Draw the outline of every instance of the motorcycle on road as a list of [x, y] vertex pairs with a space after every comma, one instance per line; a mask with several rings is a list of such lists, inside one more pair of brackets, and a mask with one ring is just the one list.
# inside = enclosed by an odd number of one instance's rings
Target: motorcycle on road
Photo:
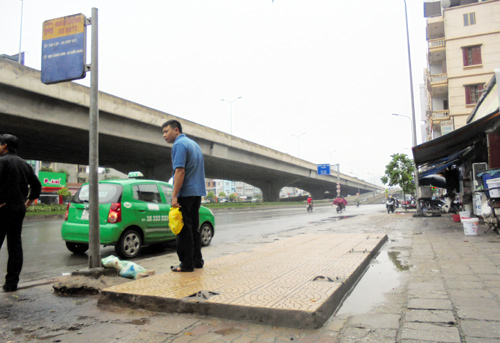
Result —
[[336, 198], [335, 198], [333, 202], [333, 206], [337, 205], [336, 211], [337, 213], [341, 213], [346, 208], [347, 202], [344, 198], [338, 197]]
[[313, 210], [313, 205], [312, 203], [308, 203], [306, 209], [307, 207], [307, 212], [312, 212]]
[[386, 201], [386, 205], [387, 213], [394, 213], [395, 211], [396, 206], [396, 202], [394, 198], [388, 198]]

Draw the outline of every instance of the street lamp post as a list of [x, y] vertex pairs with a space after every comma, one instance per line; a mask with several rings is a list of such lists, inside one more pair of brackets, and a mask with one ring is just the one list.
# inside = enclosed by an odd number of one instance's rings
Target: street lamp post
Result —
[[293, 136], [297, 138], [298, 149], [298, 153], [297, 155], [300, 159], [300, 137], [306, 134], [304, 133], [300, 133], [302, 134], [290, 134]]
[[23, 0], [21, 0], [21, 17], [20, 30], [19, 47], [18, 59], [18, 63], [21, 64], [22, 58], [21, 59], [22, 53], [21, 54], [22, 49], [22, 32], [23, 14], [23, 8], [24, 4]]
[[412, 119], [408, 116], [394, 113], [392, 113], [393, 116], [397, 116], [407, 118], [410, 122], [412, 133], [412, 146], [416, 146], [416, 139], [414, 134], [413, 133], [413, 123]]
[[232, 136], [232, 106], [234, 102], [242, 98], [242, 96], [240, 96], [232, 100], [221, 99], [221, 101], [222, 101], [226, 102], [230, 104], [230, 133]]
[[[411, 56], [409, 35], [408, 22], [407, 9], [407, 5], [406, 0], [404, 0], [406, 29], [407, 41], [408, 58], [409, 70], [410, 88], [412, 116], [412, 140], [413, 146], [417, 146], [416, 137], [416, 125], [415, 112], [414, 97], [413, 84], [412, 71]], [[418, 168], [415, 162], [415, 185], [417, 193], [417, 213], [421, 213], [420, 205], [418, 199], [419, 180], [418, 179]]]

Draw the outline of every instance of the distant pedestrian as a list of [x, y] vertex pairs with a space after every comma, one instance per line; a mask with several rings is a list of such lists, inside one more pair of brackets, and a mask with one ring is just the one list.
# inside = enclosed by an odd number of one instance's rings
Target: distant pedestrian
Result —
[[171, 266], [171, 270], [175, 272], [191, 272], [196, 268], [203, 268], [204, 263], [201, 251], [201, 235], [199, 231], [199, 211], [201, 204], [201, 197], [206, 195], [205, 180], [204, 159], [199, 145], [182, 133], [182, 125], [176, 120], [169, 120], [162, 125], [163, 137], [168, 143], [173, 143], [172, 150], [172, 165], [174, 173], [172, 200], [171, 207], [179, 207], [182, 213], [184, 224], [183, 228], [177, 237], [177, 252], [180, 262], [178, 266]]
[[23, 263], [23, 253], [21, 235], [23, 221], [26, 213], [26, 209], [40, 196], [41, 189], [41, 185], [32, 167], [17, 155], [18, 141], [17, 137], [9, 134], [4, 134], [0, 136], [0, 249], [3, 244], [5, 237], [7, 237], [8, 260], [7, 267], [7, 272], [3, 289], [6, 292], [16, 291]]

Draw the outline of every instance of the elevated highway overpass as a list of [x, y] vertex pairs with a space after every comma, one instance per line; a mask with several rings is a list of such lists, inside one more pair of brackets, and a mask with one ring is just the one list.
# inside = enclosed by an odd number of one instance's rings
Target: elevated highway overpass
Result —
[[[279, 197], [279, 191], [287, 185], [309, 191], [316, 199], [323, 198], [324, 192], [336, 193], [337, 175], [317, 175], [317, 165], [277, 151], [142, 105], [101, 92], [99, 96], [99, 166], [114, 168], [125, 173], [134, 170], [141, 170], [147, 178], [167, 180], [172, 176], [171, 161], [171, 146], [162, 139], [161, 126], [166, 120], [177, 119], [182, 123], [184, 132], [199, 143], [205, 158], [206, 177], [245, 182], [262, 189], [264, 201], [276, 201]], [[26, 159], [88, 165], [88, 143], [89, 111], [90, 95], [88, 87], [71, 82], [49, 85], [41, 84], [40, 71], [0, 58], [0, 133], [12, 133], [20, 138], [19, 155]], [[340, 173], [342, 195], [375, 191], [382, 188], [359, 179]]]

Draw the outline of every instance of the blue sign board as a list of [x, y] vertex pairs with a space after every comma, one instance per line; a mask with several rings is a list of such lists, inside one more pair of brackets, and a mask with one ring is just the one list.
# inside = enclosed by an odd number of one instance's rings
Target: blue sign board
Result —
[[41, 81], [45, 84], [49, 84], [80, 79], [85, 77], [86, 67], [85, 56], [86, 58], [86, 35], [85, 16], [81, 14], [80, 14], [44, 21], [43, 26], [42, 53], [41, 74]]
[[318, 164], [318, 175], [330, 175], [330, 165], [328, 164]]

